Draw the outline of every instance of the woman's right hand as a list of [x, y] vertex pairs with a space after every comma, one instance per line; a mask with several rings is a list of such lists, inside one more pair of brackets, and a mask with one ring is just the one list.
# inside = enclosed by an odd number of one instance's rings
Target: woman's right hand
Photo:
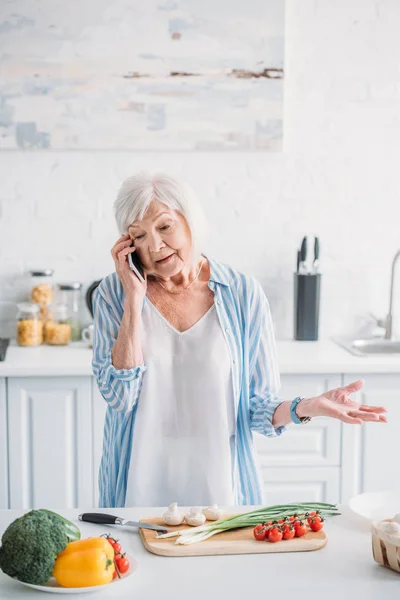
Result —
[[147, 285], [147, 281], [142, 283], [131, 269], [128, 260], [128, 255], [135, 251], [135, 247], [131, 247], [132, 241], [128, 233], [121, 236], [112, 249], [111, 252], [116, 267], [116, 271], [120, 279], [126, 294], [126, 299], [134, 304], [142, 305], [144, 296], [146, 295]]

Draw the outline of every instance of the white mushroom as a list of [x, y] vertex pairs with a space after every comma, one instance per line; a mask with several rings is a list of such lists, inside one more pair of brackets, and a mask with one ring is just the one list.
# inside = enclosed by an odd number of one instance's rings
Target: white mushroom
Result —
[[208, 507], [203, 510], [203, 513], [207, 520], [211, 521], [215, 521], [220, 519], [223, 515], [223, 511], [219, 509], [217, 504], [212, 504], [212, 505]]
[[168, 508], [166, 512], [162, 516], [162, 520], [166, 525], [175, 526], [182, 524], [184, 518], [181, 513], [180, 514], [177, 507], [177, 503], [172, 503]]
[[193, 526], [199, 526], [204, 524], [206, 520], [206, 518], [199, 508], [193, 506], [185, 516], [185, 520], [188, 525]]

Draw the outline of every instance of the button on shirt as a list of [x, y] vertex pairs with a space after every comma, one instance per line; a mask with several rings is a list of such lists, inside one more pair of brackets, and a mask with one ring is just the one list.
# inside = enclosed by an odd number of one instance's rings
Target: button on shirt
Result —
[[[274, 411], [282, 401], [279, 397], [280, 382], [272, 321], [268, 301], [260, 285], [254, 278], [241, 274], [223, 263], [207, 258], [210, 266], [210, 277], [209, 286], [215, 293], [217, 316], [226, 341], [231, 359], [235, 430], [233, 456], [233, 471], [234, 505], [255, 505], [263, 503], [263, 483], [259, 470], [253, 438], [254, 431], [271, 438], [281, 435], [287, 427], [275, 428], [272, 423]], [[93, 295], [94, 324], [92, 368], [101, 394], [107, 403], [104, 431], [103, 450], [99, 473], [99, 507], [125, 507], [127, 481], [132, 450], [138, 404], [147, 368], [146, 363], [127, 369], [114, 369], [111, 354], [122, 318], [125, 294], [118, 275], [114, 272], [103, 279]], [[155, 423], [154, 434], [158, 430]]]

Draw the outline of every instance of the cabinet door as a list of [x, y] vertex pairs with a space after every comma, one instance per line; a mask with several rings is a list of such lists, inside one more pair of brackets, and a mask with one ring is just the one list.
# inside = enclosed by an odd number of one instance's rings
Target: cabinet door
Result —
[[339, 502], [339, 497], [340, 467], [335, 467], [320, 468], [318, 467], [298, 467], [296, 468], [270, 468], [262, 469], [262, 473], [265, 486], [264, 489], [264, 502], [268, 505], [304, 502], [326, 502], [335, 503]]
[[8, 383], [8, 414], [10, 481], [10, 508], [24, 509], [45, 507], [54, 509], [83, 507], [90, 508], [93, 504], [92, 459], [91, 377], [28, 377], [26, 378], [9, 378]]
[[342, 473], [342, 502], [347, 502], [350, 497], [359, 493], [390, 490], [400, 493], [400, 480], [398, 476], [398, 462], [397, 458], [400, 415], [400, 375], [394, 374], [361, 375], [345, 375], [344, 380], [345, 385], [360, 378], [364, 379], [364, 388], [356, 394], [352, 394], [353, 398], [362, 404], [386, 406], [388, 423], [371, 422], [360, 425], [343, 424]]
[[[277, 438], [269, 438], [256, 434], [255, 438], [260, 462], [262, 467], [315, 466], [340, 466], [341, 425], [340, 421], [328, 418], [318, 417], [307, 424], [301, 425], [290, 424], [287, 431]], [[330, 389], [337, 387], [341, 384], [341, 376], [323, 375], [286, 375], [281, 377], [282, 386], [280, 396], [284, 400], [291, 400], [297, 396], [312, 397], [322, 394]]]
[[8, 490], [8, 454], [7, 441], [8, 437], [7, 430], [7, 420], [6, 397], [6, 382], [5, 378], [0, 378], [0, 509], [9, 509]]

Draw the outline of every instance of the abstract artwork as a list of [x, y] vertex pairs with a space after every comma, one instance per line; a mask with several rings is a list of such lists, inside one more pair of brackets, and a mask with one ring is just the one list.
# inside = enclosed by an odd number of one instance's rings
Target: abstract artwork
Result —
[[282, 143], [282, 110], [284, 42], [284, 0], [69, 0], [3, 0], [0, 4], [0, 150], [15, 150], [249, 151], [280, 151]]

